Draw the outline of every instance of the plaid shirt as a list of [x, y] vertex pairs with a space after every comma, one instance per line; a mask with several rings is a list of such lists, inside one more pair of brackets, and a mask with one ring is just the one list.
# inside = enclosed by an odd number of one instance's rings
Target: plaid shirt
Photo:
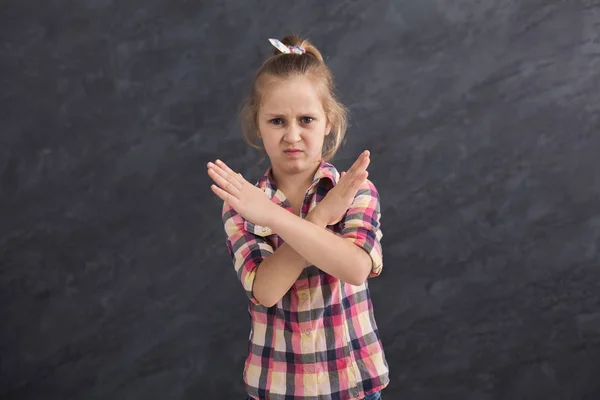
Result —
[[[249, 313], [252, 321], [249, 343], [249, 353], [245, 363], [243, 376], [248, 394], [255, 399], [280, 400], [310, 399], [317, 400], [335, 399], [339, 400], [360, 399], [387, 386], [389, 379], [388, 366], [379, 336], [367, 282], [357, 286], [347, 284], [313, 266], [305, 268], [295, 283], [277, 304], [269, 308], [261, 305], [253, 295], [253, 282], [260, 263], [284, 243], [270, 228], [255, 225], [241, 217], [225, 202], [221, 213], [227, 238], [226, 244], [239, 279], [249, 299]], [[368, 180], [359, 190], [351, 206], [341, 221], [327, 229], [351, 241], [369, 254], [372, 261], [371, 279], [382, 272], [382, 258], [379, 195], [374, 185]], [[337, 182], [339, 174], [333, 165], [322, 162], [308, 191], [302, 209], [303, 218], [317, 205]], [[290, 204], [273, 183], [269, 169], [257, 184], [278, 205], [292, 211]]]

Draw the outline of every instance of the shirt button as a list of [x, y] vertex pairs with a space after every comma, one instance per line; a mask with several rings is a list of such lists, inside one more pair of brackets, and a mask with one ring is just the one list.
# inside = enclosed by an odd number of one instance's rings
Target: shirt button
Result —
[[306, 372], [313, 373], [314, 373], [315, 369], [314, 371], [314, 367], [309, 365], [310, 366], [306, 366]]
[[311, 332], [310, 330], [304, 330], [303, 333], [305, 336], [310, 336]]
[[261, 230], [262, 233], [265, 234], [268, 232], [268, 228], [263, 227]]
[[301, 293], [299, 297], [301, 301], [305, 301], [308, 300], [308, 294], [306, 293]]

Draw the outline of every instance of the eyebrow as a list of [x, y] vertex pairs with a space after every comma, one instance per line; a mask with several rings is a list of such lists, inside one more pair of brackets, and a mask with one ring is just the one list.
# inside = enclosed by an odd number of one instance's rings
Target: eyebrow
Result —
[[[287, 116], [283, 113], [266, 113], [263, 115], [270, 117], [284, 117]], [[313, 111], [308, 111], [306, 112], [298, 113], [298, 115], [302, 116], [311, 115], [315, 115], [318, 113]]]

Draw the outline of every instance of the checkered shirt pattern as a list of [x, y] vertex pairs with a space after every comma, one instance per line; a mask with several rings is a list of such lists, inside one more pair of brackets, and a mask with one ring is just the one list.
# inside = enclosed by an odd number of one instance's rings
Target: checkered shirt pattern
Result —
[[[253, 283], [261, 261], [273, 254], [284, 242], [268, 227], [258, 226], [244, 219], [224, 202], [222, 216], [227, 239], [226, 244], [238, 277], [249, 299], [248, 310], [252, 321], [247, 355], [244, 366], [243, 377], [248, 394], [256, 400], [342, 400], [359, 399], [383, 389], [389, 382], [389, 370], [374, 316], [373, 307], [367, 280], [359, 286], [350, 285], [324, 272], [312, 265], [305, 268], [295, 283], [277, 304], [268, 308], [260, 304], [253, 294]], [[373, 183], [367, 180], [359, 189], [352, 204], [340, 222], [326, 228], [355, 244], [368, 253], [373, 262], [369, 278], [377, 277], [382, 272], [382, 257], [379, 194]], [[336, 184], [340, 175], [333, 165], [322, 161], [306, 194], [301, 213], [303, 218], [315, 207]], [[275, 187], [270, 167], [257, 184], [273, 202], [292, 212], [291, 206], [282, 192]]]

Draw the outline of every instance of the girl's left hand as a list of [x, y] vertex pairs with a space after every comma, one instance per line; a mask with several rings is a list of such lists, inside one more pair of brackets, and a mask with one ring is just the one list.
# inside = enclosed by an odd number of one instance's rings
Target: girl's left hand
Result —
[[339, 180], [335, 187], [334, 186], [311, 212], [315, 219], [319, 221], [319, 224], [333, 225], [340, 221], [344, 216], [353, 202], [359, 188], [365, 181], [368, 177], [368, 173], [367, 169], [370, 163], [370, 151], [364, 151], [357, 159], [347, 173], [342, 172]]
[[227, 203], [239, 214], [244, 218], [257, 225], [264, 226], [269, 226], [271, 219], [274, 214], [274, 209], [279, 207], [269, 199], [264, 191], [244, 179], [241, 174], [236, 173], [229, 168], [224, 162], [218, 160], [214, 163], [210, 162], [207, 164], [208, 174], [216, 184], [211, 185], [212, 191], [220, 198]]

